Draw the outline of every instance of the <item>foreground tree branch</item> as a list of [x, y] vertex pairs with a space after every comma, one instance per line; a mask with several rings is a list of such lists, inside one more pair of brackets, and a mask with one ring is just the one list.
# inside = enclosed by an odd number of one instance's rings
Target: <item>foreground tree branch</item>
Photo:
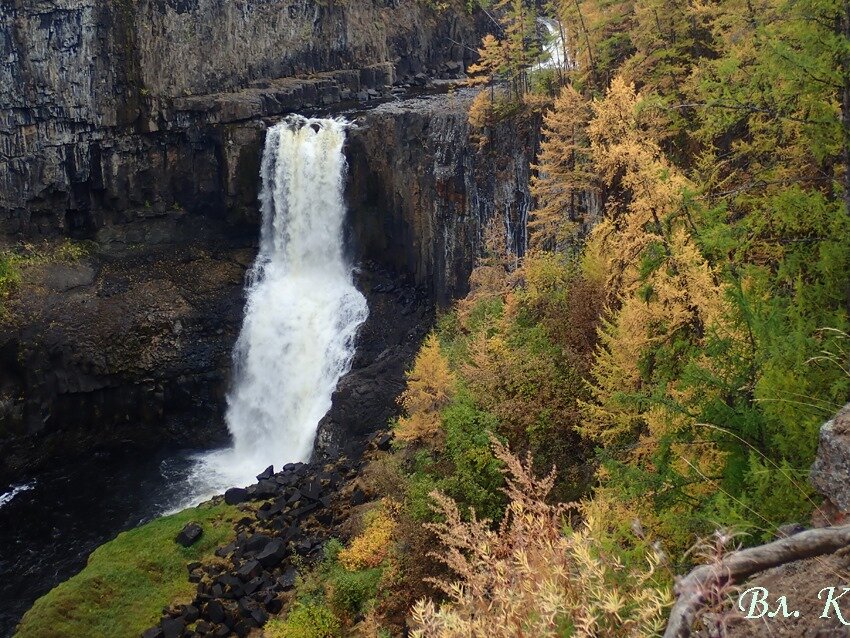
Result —
[[794, 561], [831, 553], [850, 545], [850, 525], [810, 530], [760, 546], [741, 550], [731, 553], [718, 563], [703, 565], [696, 568], [676, 583], [674, 591], [677, 598], [670, 615], [664, 638], [688, 638], [691, 634], [691, 627], [708, 591], [715, 585], [725, 581], [739, 582], [759, 572]]

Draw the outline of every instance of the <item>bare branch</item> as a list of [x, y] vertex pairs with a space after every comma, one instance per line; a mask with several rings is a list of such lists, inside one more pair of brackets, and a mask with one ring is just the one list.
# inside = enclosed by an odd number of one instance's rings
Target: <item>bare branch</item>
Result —
[[795, 561], [832, 553], [850, 544], [850, 524], [844, 526], [810, 530], [763, 545], [730, 553], [719, 564], [701, 565], [677, 582], [674, 588], [677, 600], [671, 612], [664, 638], [690, 638], [692, 625], [700, 608], [705, 600], [705, 593], [718, 585], [721, 579], [740, 582], [753, 575], [767, 569]]

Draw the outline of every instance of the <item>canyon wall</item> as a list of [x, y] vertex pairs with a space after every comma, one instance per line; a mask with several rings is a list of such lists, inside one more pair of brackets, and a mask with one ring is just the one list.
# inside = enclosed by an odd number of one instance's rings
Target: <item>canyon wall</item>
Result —
[[351, 132], [349, 144], [351, 225], [361, 253], [375, 258], [400, 271], [410, 273], [417, 284], [426, 287], [438, 303], [445, 304], [467, 293], [468, 276], [482, 247], [485, 228], [492, 219], [507, 238], [507, 248], [520, 257], [526, 248], [526, 222], [532, 203], [528, 189], [531, 162], [537, 150], [540, 121], [534, 116], [519, 115], [502, 122], [491, 130], [475, 131], [469, 125], [467, 115], [475, 90], [463, 89], [442, 96], [387, 103], [378, 107], [364, 117], [364, 124]]
[[[375, 311], [350, 375], [343, 380], [322, 430], [324, 443], [383, 426], [418, 341], [434, 316], [432, 302], [444, 304], [463, 292], [488, 221], [498, 216], [516, 251], [523, 250], [529, 164], [537, 143], [534, 121], [518, 135], [496, 130], [481, 138], [468, 128], [466, 112], [473, 94], [467, 89], [401, 99], [437, 77], [461, 74], [482, 29], [460, 9], [436, 14], [424, 4], [404, 1], [352, 0], [343, 4], [269, 0], [116, 0], [42, 0], [2, 4], [0, 17], [0, 246], [30, 241], [47, 255], [20, 264], [20, 286], [0, 304], [0, 484], [55, 459], [111, 446], [210, 445], [226, 440], [223, 416], [233, 346], [242, 318], [244, 275], [257, 250], [259, 161], [266, 128], [289, 112], [339, 113], [356, 122], [347, 142], [350, 249], [362, 267], [360, 282]], [[86, 241], [84, 255], [71, 260], [55, 258], [57, 244], [64, 236]]]
[[0, 6], [0, 233], [33, 236], [67, 233], [83, 237], [114, 221], [122, 221], [127, 210], [136, 207], [162, 211], [178, 205], [194, 213], [222, 216], [255, 197], [240, 180], [240, 156], [232, 151], [232, 123], [379, 95], [395, 83], [423, 82], [426, 76], [460, 75], [479, 36], [475, 18], [461, 9], [436, 12], [416, 0], [354, 0], [342, 3], [303, 0], [14, 0]]

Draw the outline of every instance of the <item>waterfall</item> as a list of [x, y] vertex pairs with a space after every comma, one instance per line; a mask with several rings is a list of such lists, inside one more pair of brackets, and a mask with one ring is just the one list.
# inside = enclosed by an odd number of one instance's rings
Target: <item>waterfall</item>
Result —
[[571, 69], [571, 61], [566, 56], [564, 45], [564, 40], [561, 26], [559, 22], [551, 18], [543, 17], [537, 17], [537, 23], [548, 36], [544, 44], [542, 54], [542, 60], [535, 65], [532, 69]]
[[201, 456], [190, 480], [196, 500], [232, 485], [244, 485], [255, 481], [255, 475], [267, 466], [309, 459], [318, 423], [331, 407], [331, 397], [340, 377], [350, 369], [356, 332], [368, 314], [366, 300], [353, 284], [352, 267], [345, 258], [343, 244], [345, 158], [342, 151], [347, 123], [338, 119], [310, 119], [294, 116], [268, 130], [261, 166], [261, 193], [262, 226], [259, 252], [248, 276], [246, 310], [234, 353], [234, 382], [227, 401], [226, 421], [233, 440], [233, 447]]

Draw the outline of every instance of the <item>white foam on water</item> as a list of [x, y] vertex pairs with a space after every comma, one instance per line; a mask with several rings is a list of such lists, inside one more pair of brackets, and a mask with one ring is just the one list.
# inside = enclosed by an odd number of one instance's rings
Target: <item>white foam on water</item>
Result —
[[0, 494], [0, 508], [11, 502], [18, 494], [33, 489], [35, 486], [35, 481], [31, 481], [31, 482], [14, 486], [7, 492]]

